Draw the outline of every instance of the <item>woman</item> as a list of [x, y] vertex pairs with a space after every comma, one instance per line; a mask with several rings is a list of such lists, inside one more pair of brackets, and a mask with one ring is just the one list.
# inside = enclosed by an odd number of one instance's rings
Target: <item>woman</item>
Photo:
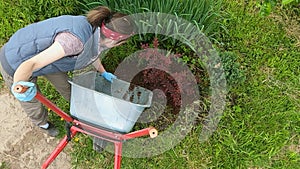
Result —
[[[57, 90], [66, 100], [70, 101], [70, 85], [67, 80], [69, 79], [66, 72], [84, 68], [91, 64], [100, 72], [103, 77], [109, 81], [116, 77], [111, 73], [105, 71], [105, 69], [98, 58], [98, 56], [103, 50], [120, 45], [133, 34], [133, 22], [123, 14], [113, 12], [107, 7], [100, 6], [89, 11], [86, 16], [74, 16], [66, 15], [52, 18], [29, 25], [17, 31], [1, 49], [0, 58], [0, 71], [8, 87], [10, 87], [12, 92], [17, 99], [21, 101], [21, 105], [32, 121], [36, 125], [45, 131], [51, 136], [56, 136], [59, 132], [47, 118], [47, 112], [40, 102], [34, 98], [37, 88], [36, 80], [38, 76], [44, 76], [54, 85]], [[22, 85], [29, 88], [25, 93], [18, 93], [13, 90], [16, 85]]]

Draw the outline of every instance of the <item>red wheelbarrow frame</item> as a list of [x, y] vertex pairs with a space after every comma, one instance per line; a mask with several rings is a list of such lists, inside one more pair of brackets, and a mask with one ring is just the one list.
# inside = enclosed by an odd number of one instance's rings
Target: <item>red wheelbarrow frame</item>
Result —
[[65, 136], [60, 142], [55, 149], [42, 165], [42, 169], [46, 169], [55, 159], [59, 154], [66, 146], [71, 139], [79, 132], [82, 133], [103, 139], [110, 142], [114, 143], [115, 148], [114, 169], [120, 169], [121, 165], [122, 147], [122, 143], [126, 140], [148, 135], [152, 138], [156, 137], [158, 133], [156, 129], [152, 127], [147, 128], [125, 134], [122, 134], [95, 127], [77, 120], [73, 118], [69, 115], [63, 111], [39, 92], [36, 93], [38, 94], [34, 97], [47, 107], [53, 111], [67, 122], [72, 124], [70, 128], [70, 133]]

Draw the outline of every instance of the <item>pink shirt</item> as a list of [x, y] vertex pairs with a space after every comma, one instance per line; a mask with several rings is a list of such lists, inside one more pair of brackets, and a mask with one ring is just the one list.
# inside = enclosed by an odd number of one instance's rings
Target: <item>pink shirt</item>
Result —
[[[62, 33], [58, 33], [55, 38], [54, 41], [59, 42], [63, 48], [65, 53], [65, 56], [71, 56], [80, 54], [83, 51], [84, 47], [83, 43], [77, 37], [71, 33], [67, 32], [60, 32]], [[107, 48], [102, 46], [100, 43], [100, 33], [98, 37], [99, 38], [98, 51], [98, 55], [103, 51], [107, 49]]]
[[[54, 41], [59, 42], [63, 48], [65, 52], [65, 55], [68, 56], [77, 55], [83, 51], [84, 47], [82, 42], [74, 35], [68, 32], [60, 32], [62, 33], [58, 33], [55, 38]], [[100, 45], [100, 33], [99, 35], [98, 53], [98, 56], [102, 51], [107, 49]]]
[[64, 32], [57, 34], [57, 35], [54, 40], [55, 41], [59, 42], [63, 48], [66, 56], [70, 56], [79, 54], [83, 49], [83, 45], [81, 41], [75, 36], [72, 34], [68, 32]]

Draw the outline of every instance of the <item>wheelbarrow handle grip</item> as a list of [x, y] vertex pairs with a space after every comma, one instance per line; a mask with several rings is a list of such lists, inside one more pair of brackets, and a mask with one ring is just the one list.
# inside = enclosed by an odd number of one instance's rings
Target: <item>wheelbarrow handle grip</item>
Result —
[[19, 93], [23, 93], [27, 91], [28, 87], [20, 85], [16, 85], [13, 90], [15, 91], [13, 92]]
[[158, 136], [158, 132], [155, 128], [151, 128], [149, 131], [149, 134], [150, 138], [154, 138]]

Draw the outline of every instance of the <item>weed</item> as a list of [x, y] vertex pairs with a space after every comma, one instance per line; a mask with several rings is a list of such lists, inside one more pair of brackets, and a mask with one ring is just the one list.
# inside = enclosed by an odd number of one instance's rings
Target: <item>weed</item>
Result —
[[0, 165], [0, 169], [9, 169], [10, 167], [10, 165], [9, 164], [5, 162], [1, 162]]
[[221, 51], [220, 56], [225, 73], [227, 85], [230, 88], [232, 88], [239, 85], [244, 83], [246, 79], [245, 73], [237, 59], [238, 59], [238, 57], [235, 53], [231, 52], [222, 52]]
[[0, 73], [0, 88], [1, 90], [4, 86], [4, 81], [2, 75]]

